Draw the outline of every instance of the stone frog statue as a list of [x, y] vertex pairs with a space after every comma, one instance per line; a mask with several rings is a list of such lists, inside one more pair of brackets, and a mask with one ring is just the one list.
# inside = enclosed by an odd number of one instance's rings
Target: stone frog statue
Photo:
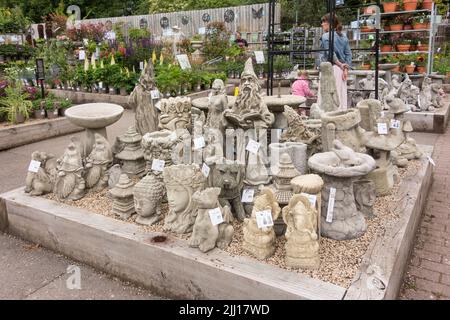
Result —
[[243, 221], [245, 217], [245, 213], [242, 201], [240, 196], [244, 183], [244, 177], [245, 169], [243, 165], [233, 161], [223, 159], [211, 166], [211, 171], [208, 177], [208, 187], [217, 187], [221, 189], [221, 192], [219, 196], [219, 201], [222, 206], [230, 206], [234, 215], [239, 221]]
[[92, 151], [86, 159], [86, 186], [90, 189], [94, 189], [99, 191], [103, 189], [108, 186], [108, 168], [112, 165], [113, 159], [111, 148], [107, 140], [101, 135], [96, 133], [95, 136], [95, 143]]
[[[231, 242], [234, 231], [233, 226], [230, 224], [233, 218], [229, 207], [227, 206], [223, 208], [220, 204], [218, 198], [221, 192], [220, 188], [208, 188], [202, 191], [196, 191], [192, 197], [196, 207], [196, 218], [192, 234], [189, 240], [189, 245], [192, 247], [198, 247], [203, 253], [211, 250], [217, 246], [221, 249], [225, 249]], [[218, 208], [223, 216], [223, 222], [214, 226], [210, 216], [210, 211]]]
[[57, 165], [55, 156], [52, 154], [44, 152], [34, 151], [31, 156], [31, 160], [37, 161], [41, 162], [37, 172], [28, 171], [26, 181], [25, 193], [30, 193], [30, 195], [37, 196], [52, 192], [54, 185], [57, 173], [56, 165]]

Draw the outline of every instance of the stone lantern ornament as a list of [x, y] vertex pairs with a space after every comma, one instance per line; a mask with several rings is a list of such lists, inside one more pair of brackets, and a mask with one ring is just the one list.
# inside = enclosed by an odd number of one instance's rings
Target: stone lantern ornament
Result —
[[135, 211], [133, 196], [134, 183], [128, 178], [127, 174], [121, 174], [118, 182], [115, 187], [110, 190], [109, 193], [113, 199], [112, 212], [116, 215], [125, 220], [129, 218]]
[[353, 184], [358, 178], [366, 175], [376, 167], [376, 161], [369, 155], [355, 152], [350, 148], [345, 146], [339, 140], [335, 140], [331, 151], [313, 155], [308, 162], [309, 167], [314, 171], [321, 174], [325, 185], [322, 192], [322, 196], [321, 231], [322, 235], [337, 240], [345, 240], [357, 238], [363, 235], [366, 230], [366, 223], [363, 213], [359, 212], [356, 207]]
[[143, 150], [141, 144], [142, 136], [137, 132], [135, 127], [131, 126], [124, 135], [118, 138], [120, 142], [123, 146], [121, 151], [115, 155], [117, 159], [119, 159], [122, 164], [122, 172], [123, 172], [131, 176], [135, 176], [142, 177], [145, 172], [145, 168], [146, 164], [144, 158]]

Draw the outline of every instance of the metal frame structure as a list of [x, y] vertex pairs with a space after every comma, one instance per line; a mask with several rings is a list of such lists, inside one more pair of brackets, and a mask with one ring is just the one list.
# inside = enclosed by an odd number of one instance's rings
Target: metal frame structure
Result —
[[[381, 6], [381, 1], [377, 0], [373, 3], [355, 6], [336, 6], [336, 0], [327, 0], [327, 10], [330, 15], [330, 36], [329, 47], [328, 49], [296, 50], [274, 50], [276, 42], [274, 38], [275, 34], [275, 8], [276, 0], [269, 0], [269, 25], [267, 39], [268, 63], [267, 94], [268, 95], [273, 95], [274, 79], [274, 57], [278, 55], [289, 55], [293, 53], [300, 53], [309, 54], [316, 52], [328, 51], [328, 60], [333, 64], [334, 42], [334, 33], [335, 31], [333, 22], [336, 16], [337, 11], [346, 8], [351, 8], [358, 9], [375, 5], [379, 7]], [[378, 89], [379, 83], [378, 79], [379, 75], [379, 50], [380, 32], [379, 25], [376, 29], [375, 40], [375, 47], [370, 49], [353, 49], [353, 51], [370, 51], [375, 50], [375, 98], [378, 99]]]

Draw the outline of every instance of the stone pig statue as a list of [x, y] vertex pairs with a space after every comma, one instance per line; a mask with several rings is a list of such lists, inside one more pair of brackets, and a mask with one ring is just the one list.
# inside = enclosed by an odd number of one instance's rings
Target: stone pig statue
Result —
[[[230, 224], [232, 217], [229, 207], [223, 208], [219, 203], [218, 199], [220, 192], [220, 188], [208, 188], [202, 191], [196, 191], [193, 195], [193, 200], [196, 205], [197, 210], [195, 223], [193, 228], [193, 232], [189, 240], [189, 245], [192, 247], [198, 247], [202, 252], [206, 252], [216, 247], [216, 246], [224, 250], [230, 243], [234, 232], [233, 226]], [[220, 208], [224, 222], [217, 225], [213, 225], [209, 213], [210, 210], [217, 209], [215, 208]]]
[[57, 172], [56, 167], [56, 160], [54, 155], [49, 153], [36, 151], [31, 154], [31, 159], [35, 161], [39, 161], [41, 164], [37, 172], [33, 172], [29, 171], [26, 177], [26, 182], [25, 193], [30, 193], [30, 195], [37, 196], [52, 192]]

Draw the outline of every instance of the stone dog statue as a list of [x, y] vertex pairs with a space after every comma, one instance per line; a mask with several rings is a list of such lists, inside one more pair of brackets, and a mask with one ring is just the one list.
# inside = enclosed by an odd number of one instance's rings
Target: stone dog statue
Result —
[[30, 193], [30, 195], [37, 196], [52, 192], [55, 180], [57, 174], [56, 163], [56, 159], [54, 155], [49, 153], [36, 151], [31, 154], [31, 159], [35, 161], [39, 161], [41, 164], [37, 172], [33, 172], [29, 171], [26, 177], [26, 182], [25, 193]]
[[245, 166], [234, 161], [222, 159], [211, 166], [211, 171], [208, 177], [208, 187], [217, 187], [221, 189], [221, 192], [219, 196], [219, 201], [222, 206], [227, 206], [231, 207], [233, 214], [239, 221], [243, 221], [245, 217], [245, 211], [240, 197], [244, 182]]
[[[202, 191], [197, 191], [194, 193], [192, 198], [196, 205], [196, 210], [197, 210], [195, 223], [193, 228], [193, 232], [189, 240], [189, 245], [192, 247], [198, 247], [203, 252], [209, 251], [216, 247], [224, 249], [230, 244], [234, 231], [233, 227], [230, 223], [232, 219], [230, 208], [228, 207], [223, 208], [219, 203], [218, 197], [221, 191], [220, 188], [208, 188]], [[215, 209], [216, 208], [220, 208], [224, 222], [217, 225], [213, 225], [208, 211]]]

